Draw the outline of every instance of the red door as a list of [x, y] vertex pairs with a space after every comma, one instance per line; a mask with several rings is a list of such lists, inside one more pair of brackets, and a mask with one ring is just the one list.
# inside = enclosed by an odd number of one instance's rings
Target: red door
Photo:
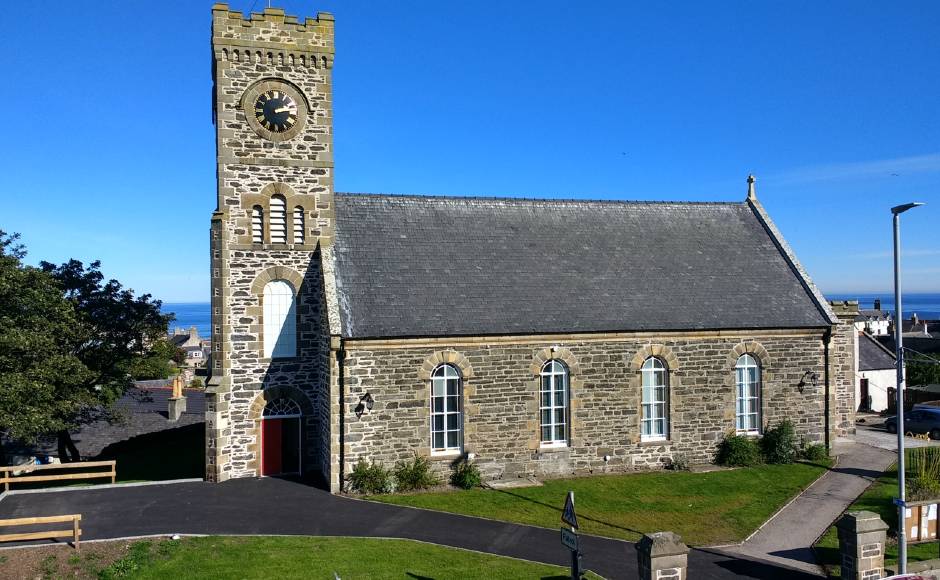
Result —
[[282, 473], [282, 443], [283, 419], [266, 419], [262, 421], [262, 475], [276, 475]]
[[261, 461], [262, 465], [261, 474], [263, 476], [300, 473], [300, 418], [294, 417], [285, 417], [283, 418], [270, 418], [262, 420], [262, 452]]

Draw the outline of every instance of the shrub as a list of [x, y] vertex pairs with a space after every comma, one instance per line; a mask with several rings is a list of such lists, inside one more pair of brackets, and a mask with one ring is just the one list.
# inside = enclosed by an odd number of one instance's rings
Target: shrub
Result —
[[462, 457], [453, 463], [453, 470], [450, 480], [452, 484], [463, 489], [471, 489], [482, 484], [482, 478], [479, 469], [465, 457]]
[[376, 494], [391, 493], [393, 490], [393, 482], [388, 470], [377, 464], [360, 460], [356, 465], [348, 477], [349, 485], [352, 491], [367, 494]]
[[203, 381], [198, 377], [194, 377], [190, 383], [189, 387], [192, 388], [196, 388], [200, 389], [205, 387], [204, 386]]
[[760, 451], [757, 442], [753, 439], [749, 437], [732, 433], [725, 436], [723, 440], [719, 443], [715, 461], [718, 465], [747, 467], [759, 464], [761, 460]]
[[397, 482], [397, 491], [406, 491], [426, 489], [439, 483], [439, 479], [435, 474], [431, 472], [429, 459], [425, 457], [419, 457], [416, 453], [412, 462], [398, 462], [394, 470], [394, 475]]
[[820, 461], [828, 458], [828, 452], [825, 445], [817, 443], [810, 443], [803, 446], [800, 452], [801, 457], [809, 461]]
[[674, 471], [690, 471], [690, 462], [687, 455], [679, 453], [671, 457], [668, 462], [667, 468]]
[[940, 448], [932, 447], [923, 447], [909, 450], [907, 455], [908, 461], [906, 469], [909, 493], [912, 500], [933, 499], [940, 497]]
[[767, 429], [760, 443], [761, 451], [764, 462], [772, 464], [788, 464], [793, 462], [797, 455], [797, 440], [795, 430], [791, 421], [785, 419], [779, 423], [774, 427]]

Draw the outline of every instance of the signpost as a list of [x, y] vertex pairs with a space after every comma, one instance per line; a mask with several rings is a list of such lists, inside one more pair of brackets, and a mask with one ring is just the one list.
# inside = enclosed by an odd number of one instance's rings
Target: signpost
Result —
[[561, 543], [571, 551], [572, 558], [571, 571], [571, 576], [572, 580], [580, 580], [582, 576], [582, 571], [581, 560], [582, 554], [580, 551], [579, 538], [577, 534], [578, 524], [574, 506], [574, 494], [570, 490], [567, 495], [561, 518], [562, 522], [570, 525], [572, 529], [561, 527]]

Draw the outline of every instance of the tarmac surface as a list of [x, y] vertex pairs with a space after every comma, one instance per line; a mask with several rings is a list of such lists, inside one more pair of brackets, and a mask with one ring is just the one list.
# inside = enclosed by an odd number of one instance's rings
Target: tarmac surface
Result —
[[[571, 553], [560, 544], [560, 529], [548, 529], [345, 498], [293, 481], [270, 478], [234, 480], [219, 484], [200, 482], [33, 493], [9, 493], [0, 502], [0, 518], [9, 518], [82, 513], [83, 540], [110, 539], [148, 535], [191, 534], [305, 535], [404, 538], [569, 567]], [[746, 554], [730, 554], [720, 550], [694, 549], [689, 553], [689, 577], [700, 579], [752, 578], [801, 580], [819, 577], [778, 563], [762, 562]], [[637, 554], [633, 543], [581, 534], [584, 567], [606, 578], [637, 578]], [[559, 497], [559, 512], [563, 499]]]

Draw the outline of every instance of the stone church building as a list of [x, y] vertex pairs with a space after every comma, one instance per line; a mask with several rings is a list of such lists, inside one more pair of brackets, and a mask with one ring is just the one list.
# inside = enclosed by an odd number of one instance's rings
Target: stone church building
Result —
[[661, 467], [679, 455], [697, 463], [711, 461], [716, 443], [727, 433], [756, 434], [786, 417], [807, 440], [825, 442], [853, 428], [854, 305], [826, 303], [757, 199], [751, 177], [744, 201], [707, 203], [596, 201], [378, 195], [334, 192], [331, 74], [334, 62], [334, 18], [327, 13], [302, 21], [271, 8], [247, 17], [219, 3], [212, 8], [213, 106], [217, 138], [217, 208], [211, 220], [212, 338], [211, 376], [207, 390], [207, 479], [293, 474], [317, 478], [335, 492], [359, 459], [387, 465], [423, 454], [444, 474], [459, 456], [473, 460], [487, 479], [596, 473]]

